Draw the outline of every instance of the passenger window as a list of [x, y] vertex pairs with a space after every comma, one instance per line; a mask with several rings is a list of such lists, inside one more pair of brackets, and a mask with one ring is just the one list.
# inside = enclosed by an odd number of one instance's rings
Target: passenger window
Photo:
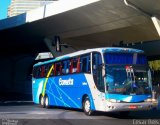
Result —
[[40, 73], [41, 71], [40, 76], [40, 77], [44, 77], [45, 75], [45, 67], [43, 65], [40, 69]]
[[54, 64], [51, 64], [49, 67], [49, 71], [53, 65], [53, 67], [50, 75], [50, 76], [54, 76]]
[[77, 58], [77, 73], [81, 72], [80, 71], [80, 58], [81, 57]]
[[38, 68], [37, 67], [33, 67], [32, 73], [34, 78], [37, 78], [38, 70], [37, 71]]
[[71, 59], [69, 65], [69, 73], [72, 73], [73, 65], [73, 59]]
[[45, 66], [45, 75], [47, 78], [47, 74], [48, 75], [50, 76], [48, 77], [53, 76], [53, 68], [52, 71], [51, 70], [50, 74], [47, 73], [49, 73], [50, 70], [52, 66], [52, 64], [49, 64]]
[[61, 75], [62, 70], [60, 69], [62, 69], [61, 64], [60, 62], [55, 64], [55, 68], [54, 71], [56, 76], [59, 75]]
[[62, 64], [62, 75], [65, 74], [66, 74], [66, 69], [65, 71], [66, 65], [66, 61], [63, 61]]
[[49, 70], [49, 69], [48, 65], [45, 65], [44, 68], [44, 76], [47, 77]]
[[66, 74], [70, 73], [69, 72], [70, 65], [70, 61], [68, 59], [66, 62]]
[[73, 59], [73, 64], [72, 73], [76, 73], [77, 71], [77, 64], [78, 60], [77, 59]]
[[70, 73], [76, 73], [80, 72], [80, 58], [78, 57], [79, 58], [75, 58], [71, 59], [70, 64]]
[[37, 67], [36, 71], [37, 69], [36, 73], [37, 71], [36, 76], [36, 77], [40, 78], [41, 74], [41, 67]]
[[87, 72], [87, 58], [83, 58], [82, 61], [82, 69], [81, 67], [82, 71], [83, 72]]
[[82, 56], [81, 59], [81, 71], [84, 72], [90, 73], [90, 55], [85, 55], [87, 56]]
[[64, 60], [66, 61], [63, 61], [61, 65], [63, 66], [61, 66], [62, 70], [61, 68], [62, 72], [62, 75], [68, 74], [69, 72], [69, 63], [70, 65], [69, 60]]

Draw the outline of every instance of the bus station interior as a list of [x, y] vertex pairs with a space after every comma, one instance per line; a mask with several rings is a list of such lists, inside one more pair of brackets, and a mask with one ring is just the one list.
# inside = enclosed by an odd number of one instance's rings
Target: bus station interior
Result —
[[[160, 50], [159, 52], [160, 44], [160, 35], [157, 28], [154, 23], [152, 19], [152, 15], [156, 17], [157, 22], [159, 21], [160, 13], [160, 4], [159, 0], [155, 0], [152, 2], [149, 0], [127, 0], [138, 8], [137, 10], [133, 8], [126, 5], [123, 0], [94, 0], [95, 2], [72, 9], [65, 11], [65, 12], [42, 17], [32, 21], [27, 21], [27, 14], [23, 14], [18, 16], [6, 19], [0, 21], [0, 58], [0, 100], [13, 100], [17, 99], [28, 100], [32, 100], [32, 84], [31, 80], [32, 76], [32, 68], [35, 63], [42, 60], [35, 60], [38, 54], [42, 52], [51, 52], [53, 55], [55, 57], [79, 50], [91, 48], [104, 47], [116, 46], [123, 47], [135, 48], [144, 50], [148, 58], [150, 67], [152, 71], [153, 80], [153, 84], [156, 86], [160, 85]], [[62, 45], [62, 52], [56, 52], [54, 44], [54, 38], [56, 35], [60, 36], [60, 42], [68, 45], [67, 47]], [[21, 20], [19, 24], [14, 22]], [[44, 13], [42, 10], [42, 16]], [[154, 8], [149, 8], [152, 6]], [[46, 12], [47, 15], [47, 9]]]

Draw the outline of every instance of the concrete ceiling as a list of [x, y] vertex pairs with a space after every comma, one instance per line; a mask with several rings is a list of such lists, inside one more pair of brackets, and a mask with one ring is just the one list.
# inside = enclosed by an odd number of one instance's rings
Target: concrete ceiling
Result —
[[[118, 41], [124, 41], [124, 43], [128, 43], [140, 41], [159, 40], [159, 37], [150, 17], [147, 15], [130, 7], [126, 6], [123, 0], [99, 0], [101, 1], [91, 4], [59, 14], [42, 19], [29, 23], [24, 24], [16, 27], [5, 29], [0, 31], [1, 42], [4, 45], [0, 47], [0, 52], [5, 52], [5, 50], [10, 53], [18, 52], [29, 53], [36, 53], [41, 51], [45, 51], [48, 49], [43, 42], [44, 38], [48, 38], [53, 39], [55, 35], [59, 35], [62, 41], [71, 45], [78, 49], [82, 49], [94, 47], [109, 46], [120, 43]], [[155, 15], [160, 18], [160, 0], [128, 0], [145, 12], [151, 15]]]
[[149, 14], [155, 16], [160, 17], [160, 0], [127, 0], [129, 1], [135, 5], [143, 10]]

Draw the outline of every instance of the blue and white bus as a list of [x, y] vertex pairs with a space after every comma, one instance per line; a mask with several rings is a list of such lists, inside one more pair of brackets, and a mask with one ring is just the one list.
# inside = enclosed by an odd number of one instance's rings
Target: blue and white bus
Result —
[[32, 89], [33, 91], [33, 102], [47, 108], [50, 106], [56, 106], [83, 109], [86, 115], [91, 115], [95, 111], [111, 112], [112, 111], [126, 111], [149, 110], [153, 108], [152, 90], [151, 75], [148, 65], [147, 59], [142, 50], [133, 49], [129, 48], [108, 47], [106, 48], [100, 48], [90, 49], [84, 50], [58, 57], [52, 60], [37, 63], [33, 67]]

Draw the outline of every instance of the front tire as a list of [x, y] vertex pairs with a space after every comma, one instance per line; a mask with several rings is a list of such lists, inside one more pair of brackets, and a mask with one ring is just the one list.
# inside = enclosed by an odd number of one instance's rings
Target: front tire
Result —
[[87, 96], [83, 102], [83, 109], [85, 114], [89, 116], [93, 115], [93, 111], [91, 109], [91, 105], [90, 101], [88, 97]]

